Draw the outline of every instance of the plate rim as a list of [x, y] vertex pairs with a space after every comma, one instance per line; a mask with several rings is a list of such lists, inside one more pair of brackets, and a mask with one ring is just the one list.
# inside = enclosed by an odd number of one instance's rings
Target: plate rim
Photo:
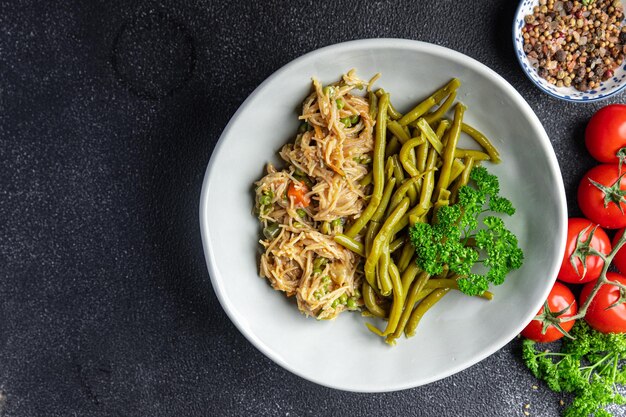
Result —
[[[204, 176], [199, 204], [199, 216], [204, 255], [213, 289], [223, 310], [242, 335], [261, 353], [286, 370], [306, 380], [326, 387], [349, 392], [376, 393], [400, 391], [428, 384], [445, 378], [460, 372], [478, 363], [497, 352], [519, 334], [534, 314], [529, 315], [527, 320], [515, 327], [508, 335], [492, 341], [489, 346], [471, 360], [462, 361], [442, 372], [435, 373], [428, 378], [409, 378], [407, 382], [382, 386], [373, 385], [368, 388], [343, 385], [311, 376], [294, 368], [284, 361], [268, 346], [249, 330], [245, 328], [230, 303], [221, 284], [221, 277], [214, 266], [215, 261], [207, 216], [210, 192], [211, 175], [215, 162], [220, 155], [226, 139], [235, 122], [251, 101], [270, 83], [299, 62], [314, 56], [336, 50], [355, 47], [388, 48], [400, 48], [414, 51], [435, 53], [452, 57], [479, 72], [488, 74], [492, 80], [506, 90], [526, 117], [536, 126], [539, 132], [539, 144], [544, 149], [550, 169], [557, 182], [554, 196], [561, 218], [557, 228], [561, 232], [557, 244], [558, 253], [564, 252], [567, 229], [567, 208], [565, 190], [559, 163], [552, 145], [543, 125], [528, 103], [512, 85], [492, 69], [475, 59], [462, 53], [443, 46], [421, 41], [397, 38], [368, 38], [342, 42], [322, 47], [306, 53], [290, 61], [274, 72], [255, 88], [234, 113], [220, 135], [213, 150]], [[532, 311], [539, 310], [551, 288], [549, 284], [543, 291], [542, 297], [538, 298]], [[556, 280], [556, 276], [561, 263], [556, 261], [551, 271], [552, 283]]]

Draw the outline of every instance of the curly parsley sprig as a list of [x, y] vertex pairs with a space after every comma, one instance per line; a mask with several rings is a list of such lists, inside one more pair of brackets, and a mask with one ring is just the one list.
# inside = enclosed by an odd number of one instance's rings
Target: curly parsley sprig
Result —
[[[517, 237], [506, 228], [502, 219], [487, 213], [515, 214], [515, 209], [509, 200], [499, 195], [499, 182], [497, 177], [491, 174], [483, 167], [476, 167], [471, 171], [470, 178], [473, 184], [460, 187], [458, 195], [458, 203], [450, 206], [443, 206], [437, 209], [433, 223], [416, 223], [408, 233], [417, 253], [417, 263], [422, 269], [431, 275], [441, 274], [446, 266], [459, 276], [458, 283], [460, 290], [469, 295], [482, 295], [488, 288], [490, 283], [496, 285], [502, 284], [509, 271], [519, 268], [523, 262], [523, 252], [518, 246]], [[474, 268], [477, 264], [482, 265], [487, 271], [481, 274]]]
[[594, 330], [582, 320], [576, 323], [571, 332], [573, 338], [564, 341], [560, 352], [541, 351], [536, 349], [536, 343], [528, 338], [523, 341], [522, 353], [523, 361], [536, 378], [543, 380], [552, 391], [570, 393], [574, 395], [573, 401], [564, 412], [563, 417], [608, 417], [612, 415], [603, 408], [611, 404], [626, 404], [626, 398], [618, 392], [617, 386], [626, 384], [626, 368], [623, 364], [626, 359], [626, 334], [604, 334]]

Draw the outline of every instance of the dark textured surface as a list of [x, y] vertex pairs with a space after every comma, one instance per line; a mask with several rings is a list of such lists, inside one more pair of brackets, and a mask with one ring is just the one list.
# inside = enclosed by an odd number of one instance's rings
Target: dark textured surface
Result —
[[563, 172], [571, 214], [578, 214], [573, 193], [581, 176], [593, 163], [582, 145], [584, 123], [600, 105], [572, 105], [543, 96], [524, 76], [513, 55], [509, 30], [516, 3], [511, 0], [468, 2], [450, 1], [359, 2], [340, 0], [319, 8], [316, 2], [273, 1], [259, 4], [218, 1], [48, 1], [0, 1], [0, 359], [0, 416], [349, 416], [372, 415], [407, 416], [522, 416], [526, 403], [532, 416], [559, 416], [559, 397], [538, 386], [519, 360], [519, 340], [471, 368], [434, 384], [402, 392], [376, 395], [353, 394], [320, 387], [294, 376], [265, 358], [240, 335], [222, 310], [210, 286], [201, 246], [197, 209], [204, 170], [219, 134], [242, 101], [268, 75], [297, 56], [322, 46], [357, 38], [394, 37], [423, 40], [453, 48], [487, 64], [515, 86], [538, 114], [553, 142]]

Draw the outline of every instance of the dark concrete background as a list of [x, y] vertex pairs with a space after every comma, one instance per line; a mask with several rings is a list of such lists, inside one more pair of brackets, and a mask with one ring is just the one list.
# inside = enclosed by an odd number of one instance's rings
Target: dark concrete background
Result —
[[225, 1], [57, 1], [0, 0], [0, 416], [424, 416], [524, 416], [526, 403], [532, 416], [558, 416], [560, 398], [535, 381], [519, 361], [520, 344], [517, 339], [489, 358], [459, 374], [424, 387], [380, 395], [355, 394], [323, 388], [296, 377], [268, 360], [243, 338], [224, 314], [211, 288], [203, 256], [198, 221], [198, 203], [204, 171], [221, 130], [249, 93], [274, 71], [300, 55], [326, 45], [358, 38], [389, 37], [415, 39], [447, 46], [479, 60], [502, 75], [526, 98], [546, 127], [562, 167], [571, 214], [578, 214], [573, 191], [585, 170], [594, 165], [583, 146], [583, 124], [601, 104], [570, 104], [546, 97], [525, 78], [512, 53], [510, 27], [516, 1], [369, 1], [338, 0], [322, 6], [314, 1], [229, 2]]

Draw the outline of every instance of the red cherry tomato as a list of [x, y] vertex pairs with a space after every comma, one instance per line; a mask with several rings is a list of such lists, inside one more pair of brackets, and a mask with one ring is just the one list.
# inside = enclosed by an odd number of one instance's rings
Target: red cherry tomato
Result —
[[585, 134], [585, 141], [587, 148], [593, 157], [600, 162], [609, 163], [618, 163], [619, 159], [617, 155], [621, 148], [626, 148], [626, 105], [620, 104], [613, 104], [602, 108], [595, 113], [590, 120], [587, 126]]
[[[624, 245], [617, 253], [613, 259], [613, 265], [621, 272], [626, 274], [626, 245]], [[619, 240], [623, 234], [625, 229], [621, 229], [623, 230], [618, 231], [614, 237], [612, 242], [613, 246], [616, 246]]]
[[[606, 284], [601, 286], [598, 292], [591, 302], [584, 318], [592, 328], [604, 333], [622, 333], [626, 332], [626, 305], [622, 303], [610, 308], [608, 308], [620, 298], [620, 291], [618, 287], [610, 284]], [[596, 281], [588, 283], [584, 286], [580, 296], [581, 306], [585, 302], [594, 286]], [[608, 272], [606, 277], [610, 280], [626, 284], [626, 277], [616, 273]]]
[[[590, 233], [597, 225], [586, 219], [580, 218], [570, 218], [568, 221], [568, 228], [566, 248], [558, 275], [558, 279], [564, 282], [578, 284], [589, 282], [598, 278], [604, 265], [604, 261], [596, 255], [592, 255], [588, 254], [588, 250], [592, 248], [602, 253], [607, 254], [611, 252], [611, 242], [603, 229], [597, 227], [590, 242], [586, 242]], [[582, 261], [584, 260], [586, 267], [586, 271]], [[575, 268], [572, 264], [572, 259], [576, 266]]]
[[[556, 282], [551, 290], [547, 300], [550, 311], [554, 313], [567, 309], [565, 312], [557, 317], [571, 317], [577, 313], [577, 306], [575, 296], [569, 288], [560, 282]], [[559, 339], [564, 336], [558, 329], [551, 325], [547, 328], [546, 334], [542, 334], [543, 322], [537, 319], [533, 319], [520, 334], [525, 337], [533, 340], [537, 342], [551, 342]], [[574, 320], [560, 323], [564, 330], [569, 332], [574, 324]], [[545, 311], [543, 306], [536, 315], [540, 315]]]
[[[612, 229], [626, 227], [626, 214], [621, 211], [626, 212], [626, 198], [621, 194], [626, 194], [626, 176], [620, 176], [618, 164], [602, 164], [593, 168], [586, 173], [579, 185], [578, 192], [578, 201], [580, 209], [588, 219], [598, 224], [602, 227]], [[621, 171], [626, 173], [626, 167]]]

